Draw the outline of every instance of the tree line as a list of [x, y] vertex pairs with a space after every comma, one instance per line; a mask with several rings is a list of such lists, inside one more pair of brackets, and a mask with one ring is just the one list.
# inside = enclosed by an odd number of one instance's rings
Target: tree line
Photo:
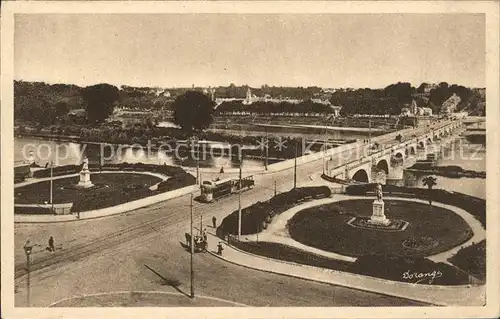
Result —
[[[124, 86], [120, 88], [104, 83], [81, 88], [75, 85], [57, 84], [52, 85], [41, 82], [32, 82], [14, 81], [14, 120], [35, 123], [39, 125], [52, 125], [64, 122], [71, 110], [84, 109], [86, 122], [91, 125], [104, 122], [112, 113], [116, 106], [163, 111], [167, 110], [175, 112], [182, 118], [189, 118], [181, 113], [192, 115], [191, 111], [179, 111], [179, 105], [194, 105], [190, 102], [176, 103], [192, 92], [199, 93], [193, 99], [209, 106], [210, 110], [198, 109], [203, 118], [211, 121], [214, 105], [208, 95], [201, 93], [203, 88], [193, 88], [169, 89], [170, 97], [155, 93], [155, 89], [130, 87]], [[367, 88], [339, 90], [329, 94], [331, 104], [342, 106], [341, 113], [345, 116], [356, 114], [386, 114], [397, 115], [415, 99], [419, 107], [430, 107], [434, 113], [439, 113], [443, 102], [455, 93], [462, 99], [456, 111], [465, 110], [474, 115], [485, 115], [485, 102], [484, 93], [459, 85], [443, 82], [428, 91], [429, 84], [425, 83], [416, 88], [405, 82], [399, 82], [380, 89], [371, 89]], [[251, 89], [254, 94], [261, 96], [268, 94], [274, 97], [285, 97], [304, 100], [297, 104], [284, 102], [280, 103], [272, 103], [260, 101], [247, 105], [236, 101], [223, 103], [217, 109], [217, 113], [237, 111], [259, 113], [331, 113], [333, 109], [325, 104], [311, 102], [311, 97], [326, 95], [320, 87], [277, 87], [265, 85], [259, 88]], [[217, 87], [215, 96], [245, 98], [249, 86], [237, 86], [232, 84], [227, 87]], [[200, 130], [208, 125], [202, 119], [198, 125], [185, 120], [185, 125], [178, 121], [179, 126]]]

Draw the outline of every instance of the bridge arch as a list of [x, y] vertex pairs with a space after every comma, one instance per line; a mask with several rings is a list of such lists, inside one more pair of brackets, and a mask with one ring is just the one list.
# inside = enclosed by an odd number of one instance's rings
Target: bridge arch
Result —
[[389, 174], [389, 166], [387, 160], [383, 159], [377, 162], [376, 168], [379, 170], [383, 170], [386, 174]]
[[369, 181], [369, 179], [367, 171], [364, 169], [360, 169], [353, 174], [355, 175], [352, 175], [352, 179], [356, 181], [361, 182], [368, 183]]
[[394, 153], [394, 157], [399, 158], [397, 159], [401, 158], [404, 158], [404, 154], [402, 150], [401, 151], [397, 151]]

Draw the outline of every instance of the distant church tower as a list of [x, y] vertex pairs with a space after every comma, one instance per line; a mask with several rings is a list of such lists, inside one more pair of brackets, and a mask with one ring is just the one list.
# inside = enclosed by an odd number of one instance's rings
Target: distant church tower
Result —
[[416, 113], [417, 115], [417, 110], [418, 110], [416, 101], [414, 100], [416, 99], [413, 99], [411, 107], [411, 113], [415, 115]]
[[248, 88], [247, 91], [246, 95], [245, 104], [251, 104], [252, 102], [252, 96], [250, 88]]
[[208, 90], [208, 94], [209, 92], [212, 101], [215, 101], [215, 88], [213, 88], [209, 87]]

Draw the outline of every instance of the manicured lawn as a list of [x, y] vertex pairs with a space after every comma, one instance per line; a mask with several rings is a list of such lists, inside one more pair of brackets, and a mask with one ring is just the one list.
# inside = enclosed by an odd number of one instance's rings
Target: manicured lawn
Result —
[[[95, 192], [105, 192], [110, 194], [117, 193], [122, 193], [129, 190], [135, 186], [138, 189], [146, 189], [155, 184], [161, 182], [160, 178], [153, 176], [144, 174], [122, 173], [95, 173], [91, 175], [91, 181], [96, 185], [104, 184], [110, 186], [106, 188], [86, 189], [67, 189], [66, 187], [77, 184], [80, 177], [73, 177], [53, 180], [53, 200], [54, 204], [75, 202], [78, 199]], [[50, 196], [50, 181], [44, 181], [14, 189], [15, 201], [16, 204], [43, 204], [46, 200], [48, 203]]]
[[[369, 217], [372, 213], [372, 199], [362, 200], [348, 200], [303, 210], [289, 220], [288, 227], [291, 237], [304, 244], [324, 250], [354, 257], [369, 255], [416, 256], [426, 256], [445, 251], [462, 243], [472, 237], [472, 230], [462, 218], [450, 210], [425, 204], [405, 201], [391, 200], [385, 200], [385, 213], [388, 218], [400, 219], [410, 222], [405, 231], [397, 232], [388, 232], [355, 228], [346, 223], [354, 216], [362, 216]], [[434, 244], [414, 249], [404, 247], [403, 242], [409, 240], [429, 237]], [[342, 213], [340, 215], [338, 207]]]

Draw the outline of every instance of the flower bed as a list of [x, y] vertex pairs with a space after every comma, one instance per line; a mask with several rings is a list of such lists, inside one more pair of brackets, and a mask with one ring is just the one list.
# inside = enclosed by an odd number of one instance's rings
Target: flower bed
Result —
[[[242, 209], [242, 226], [241, 233], [244, 235], [257, 233], [266, 228], [271, 221], [272, 217], [285, 211], [303, 201], [318, 198], [330, 197], [332, 191], [324, 185], [319, 187], [313, 187], [295, 188], [288, 192], [279, 194], [264, 202], [258, 202], [248, 207]], [[218, 235], [222, 236], [225, 234], [238, 234], [238, 210], [225, 217], [218, 229], [217, 228]]]
[[[389, 220], [402, 220], [409, 223], [404, 231], [392, 231], [354, 227], [348, 223], [353, 217], [362, 218], [369, 218], [372, 214], [372, 199], [356, 199], [348, 200], [307, 208], [298, 212], [288, 221], [287, 226], [291, 238], [305, 245], [331, 252], [353, 257], [357, 257], [374, 254], [385, 255], [423, 257], [445, 251], [465, 242], [474, 235], [466, 222], [459, 216], [453, 212], [444, 208], [411, 201], [391, 200], [385, 200], [385, 214]], [[335, 208], [340, 206], [342, 214], [338, 213]], [[415, 245], [410, 244], [415, 241]]]

